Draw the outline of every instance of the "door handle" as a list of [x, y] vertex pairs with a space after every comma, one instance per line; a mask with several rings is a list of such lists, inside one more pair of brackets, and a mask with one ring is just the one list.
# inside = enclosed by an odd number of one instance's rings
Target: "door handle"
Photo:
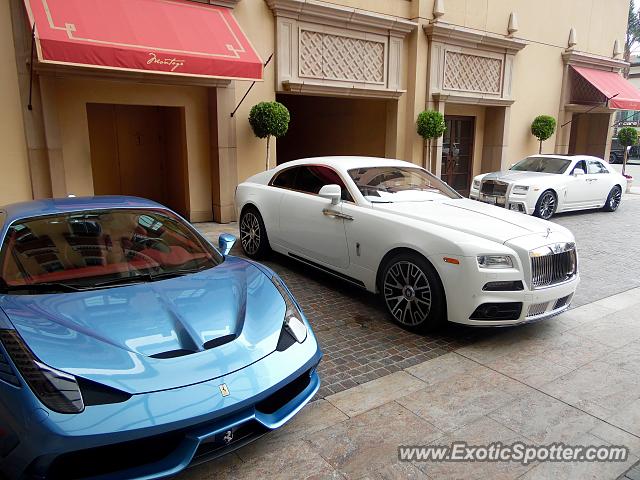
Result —
[[329, 209], [323, 209], [323, 214], [331, 218], [338, 218], [340, 219], [352, 221], [354, 217]]

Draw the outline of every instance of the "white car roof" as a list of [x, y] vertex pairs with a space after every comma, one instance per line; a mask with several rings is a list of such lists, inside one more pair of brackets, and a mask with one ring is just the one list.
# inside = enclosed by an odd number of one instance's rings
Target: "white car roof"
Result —
[[391, 159], [376, 157], [354, 156], [327, 156], [325, 157], [316, 157], [300, 159], [284, 163], [278, 166], [274, 171], [278, 171], [284, 168], [300, 165], [310, 165], [319, 164], [328, 166], [341, 171], [357, 168], [377, 166], [391, 166], [418, 167], [420, 166], [410, 162], [395, 159]]
[[573, 155], [551, 154], [536, 154], [528, 156], [531, 157], [555, 158], [564, 159], [572, 161], [587, 160], [597, 160], [602, 162], [604, 160], [599, 157], [587, 155]]

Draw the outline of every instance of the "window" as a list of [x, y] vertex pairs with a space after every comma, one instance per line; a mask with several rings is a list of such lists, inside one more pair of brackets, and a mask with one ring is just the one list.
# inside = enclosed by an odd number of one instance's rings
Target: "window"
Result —
[[287, 169], [279, 173], [272, 182], [272, 185], [277, 187], [290, 189], [294, 189], [295, 180], [299, 167], [295, 167], [293, 168]]
[[583, 160], [579, 160], [581, 161], [577, 162], [571, 173], [573, 174], [576, 170], [582, 169], [585, 174], [587, 171], [586, 162]]
[[198, 271], [214, 267], [223, 260], [216, 251], [179, 219], [168, 212], [150, 210], [116, 209], [66, 213], [17, 221], [10, 226], [5, 237], [0, 256], [0, 282], [10, 286], [21, 286], [57, 282], [80, 288], [94, 288], [96, 283], [150, 275], [166, 274], [186, 270]]
[[571, 163], [569, 160], [553, 157], [549, 157], [531, 156], [533, 157], [528, 157], [522, 160], [512, 167], [511, 170], [518, 171], [526, 171], [543, 173], [560, 174], [564, 173]]
[[592, 174], [605, 174], [610, 172], [608, 170], [601, 162], [593, 160], [589, 160], [588, 163], [588, 168], [587, 173]]
[[322, 187], [326, 185], [335, 184], [339, 185], [342, 190], [342, 200], [354, 202], [340, 176], [333, 170], [327, 167], [321, 166], [308, 166], [304, 166], [294, 167], [284, 171], [277, 176], [273, 182], [274, 186], [291, 189], [298, 191], [317, 195]]
[[368, 201], [385, 203], [407, 201], [429, 201], [439, 199], [443, 197], [454, 199], [461, 198], [459, 194], [442, 181], [429, 173], [419, 168], [387, 166], [385, 167], [367, 167], [349, 170], [349, 174], [362, 194]]

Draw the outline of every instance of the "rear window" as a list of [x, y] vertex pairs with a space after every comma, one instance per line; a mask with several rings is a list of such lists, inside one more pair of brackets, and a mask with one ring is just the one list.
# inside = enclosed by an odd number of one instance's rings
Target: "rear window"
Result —
[[94, 283], [138, 276], [144, 274], [155, 275], [187, 270], [197, 271], [216, 266], [222, 261], [221, 255], [183, 221], [168, 212], [152, 210], [115, 209], [61, 214], [41, 217], [14, 222], [8, 229], [0, 252], [1, 280], [9, 287], [47, 283], [60, 283], [89, 289]]

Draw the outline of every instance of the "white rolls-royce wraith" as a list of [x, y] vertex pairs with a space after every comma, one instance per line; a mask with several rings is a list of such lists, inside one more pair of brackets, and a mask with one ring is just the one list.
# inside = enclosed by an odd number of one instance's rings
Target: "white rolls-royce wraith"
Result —
[[485, 326], [512, 325], [550, 317], [567, 309], [578, 284], [577, 259], [574, 236], [566, 229], [556, 224], [464, 198], [446, 184], [423, 169], [404, 161], [362, 157], [326, 157], [293, 161], [254, 176], [238, 186], [236, 194], [241, 244], [248, 257], [263, 258], [271, 249], [381, 295], [392, 319], [410, 330], [425, 332], [438, 327], [447, 320], [464, 324]]
[[616, 210], [620, 204], [627, 179], [620, 174], [610, 165], [599, 158], [585, 155], [564, 156], [556, 155], [534, 155], [521, 160], [506, 171], [500, 171], [476, 176], [473, 180], [470, 192], [470, 198], [546, 219], [551, 218], [555, 213], [587, 209], [600, 208], [611, 212]]

